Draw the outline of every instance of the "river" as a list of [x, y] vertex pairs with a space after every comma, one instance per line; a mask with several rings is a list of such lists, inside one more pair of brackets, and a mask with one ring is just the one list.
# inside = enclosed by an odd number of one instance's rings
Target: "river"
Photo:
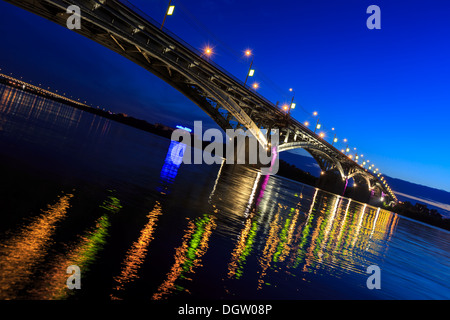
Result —
[[[0, 299], [150, 300], [187, 299], [450, 299], [450, 232], [277, 176], [263, 176], [256, 169], [227, 165], [189, 165], [180, 163], [186, 146], [22, 91], [0, 85]], [[67, 289], [67, 268], [74, 265], [81, 269], [81, 289]], [[376, 280], [368, 270], [371, 265], [379, 268]], [[380, 284], [379, 288], [369, 288], [368, 282]]]

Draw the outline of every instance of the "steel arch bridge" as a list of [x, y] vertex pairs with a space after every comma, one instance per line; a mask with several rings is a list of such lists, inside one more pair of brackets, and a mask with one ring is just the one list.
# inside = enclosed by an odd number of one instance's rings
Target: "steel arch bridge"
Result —
[[196, 104], [224, 130], [241, 128], [250, 131], [263, 147], [267, 147], [269, 142], [261, 130], [279, 129], [280, 138], [279, 152], [300, 148], [307, 150], [317, 162], [323, 172], [337, 171], [344, 182], [351, 178], [364, 180], [370, 190], [377, 190], [393, 201], [397, 201], [394, 193], [377, 177], [352, 160], [293, 118], [287, 118], [285, 113], [262, 96], [252, 91], [242, 82], [214, 63], [202, 57], [201, 53], [165, 29], [161, 30], [157, 23], [126, 1], [112, 0], [4, 0], [65, 27], [70, 14], [67, 13], [67, 8], [73, 4], [81, 8], [81, 28], [74, 31], [116, 52], [149, 71], [175, 88]]

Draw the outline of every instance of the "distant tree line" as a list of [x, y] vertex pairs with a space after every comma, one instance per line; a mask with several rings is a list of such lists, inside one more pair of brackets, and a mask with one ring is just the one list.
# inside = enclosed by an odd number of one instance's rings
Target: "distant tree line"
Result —
[[316, 186], [318, 179], [318, 178], [312, 175], [308, 172], [304, 171], [285, 161], [280, 159], [279, 162], [279, 169], [277, 175], [285, 177], [299, 182], [313, 186]]
[[417, 203], [413, 205], [408, 201], [400, 202], [395, 205], [386, 207], [389, 210], [404, 216], [436, 226], [450, 231], [450, 219], [445, 218], [435, 209], [429, 209], [425, 204]]

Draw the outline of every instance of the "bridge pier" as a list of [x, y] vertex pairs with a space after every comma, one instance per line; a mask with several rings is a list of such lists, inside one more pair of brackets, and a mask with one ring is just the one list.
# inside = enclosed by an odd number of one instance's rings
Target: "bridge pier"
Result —
[[269, 168], [274, 156], [270, 150], [263, 150], [262, 147], [254, 137], [244, 136], [246, 137], [234, 137], [228, 142], [226, 146], [224, 145], [225, 151], [224, 149], [225, 163], [227, 165], [243, 165], [258, 169], [264, 168], [265, 167]]
[[389, 204], [390, 203], [392, 199], [386, 194], [378, 188], [374, 188], [371, 192], [368, 202], [370, 205], [381, 207], [383, 203]]
[[338, 195], [342, 195], [342, 193], [345, 188], [345, 180], [342, 180], [341, 176], [340, 176], [339, 172], [332, 171], [328, 171], [321, 174], [316, 184], [316, 187], [322, 190], [324, 190]]
[[344, 192], [344, 196], [364, 203], [368, 203], [370, 199], [371, 195], [371, 191], [367, 185], [360, 183], [362, 184], [358, 184], [354, 187], [347, 187], [345, 191]]

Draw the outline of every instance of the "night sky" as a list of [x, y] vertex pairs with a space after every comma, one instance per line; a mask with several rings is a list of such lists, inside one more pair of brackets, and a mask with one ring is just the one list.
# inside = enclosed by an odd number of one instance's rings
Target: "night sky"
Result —
[[[210, 44], [214, 49], [212, 60], [244, 81], [250, 62], [244, 55], [244, 49], [253, 49], [255, 75], [248, 83], [259, 82], [258, 92], [273, 102], [288, 103], [292, 96], [288, 88], [294, 88], [297, 107], [292, 113], [297, 120], [315, 122], [312, 112], [317, 111], [329, 142], [335, 133], [330, 128], [335, 127], [338, 139], [348, 138], [350, 148], [356, 148], [384, 174], [416, 183], [450, 191], [450, 129], [450, 2], [446, 0], [410, 1], [352, 0], [267, 1], [245, 0], [172, 0], [176, 7], [174, 15], [167, 18], [165, 26], [194, 47], [201, 49]], [[0, 29], [2, 37], [0, 55], [0, 72], [20, 77], [35, 84], [39, 83], [115, 112], [123, 112], [135, 117], [172, 126], [179, 124], [192, 127], [195, 120], [204, 120], [204, 127], [218, 127], [196, 105], [158, 78], [117, 54], [78, 34], [2, 1], [0, 5]], [[162, 22], [168, 1], [156, 0], [132, 0], [131, 2], [158, 22]], [[381, 30], [370, 30], [366, 27], [367, 9], [372, 3], [381, 7]], [[339, 142], [337, 146], [341, 149], [347, 145]]]

